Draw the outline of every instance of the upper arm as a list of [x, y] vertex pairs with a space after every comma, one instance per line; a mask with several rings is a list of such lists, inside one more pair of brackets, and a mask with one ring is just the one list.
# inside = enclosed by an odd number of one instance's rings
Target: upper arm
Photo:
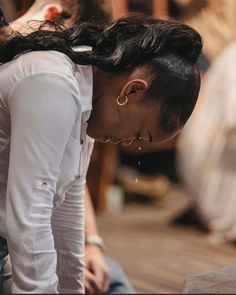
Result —
[[9, 98], [9, 108], [11, 120], [11, 140], [6, 207], [6, 220], [8, 235], [8, 244], [13, 267], [13, 284], [15, 292], [22, 293], [26, 292], [45, 293], [55, 292], [57, 282], [55, 269], [56, 259], [54, 244], [51, 227], [51, 220], [53, 204], [53, 200], [60, 171], [60, 166], [64, 151], [76, 119], [79, 107], [76, 102], [76, 90], [71, 82], [56, 74], [41, 74], [28, 77], [18, 83]]
[[[41, 74], [28, 77], [23, 80], [17, 85], [9, 98], [9, 103], [11, 122], [11, 142], [10, 159], [8, 181], [8, 198], [13, 199], [19, 194], [19, 190], [23, 190], [14, 202], [27, 202], [28, 205], [35, 201], [32, 193], [27, 194], [23, 191], [29, 190], [36, 187], [43, 180], [47, 181], [51, 193], [54, 194], [60, 171], [60, 165], [64, 150], [76, 119], [77, 111], [78, 110], [75, 99], [75, 93], [68, 81], [57, 75], [53, 74]], [[16, 185], [21, 186], [16, 193], [12, 191]]]
[[28, 169], [41, 169], [45, 174], [54, 167], [58, 173], [59, 164], [61, 159], [67, 142], [75, 122], [78, 109], [76, 103], [75, 92], [67, 80], [60, 76], [53, 74], [40, 74], [28, 77], [23, 80], [17, 85], [9, 98], [9, 105], [11, 121], [11, 155], [10, 159], [11, 165], [25, 167], [24, 171], [26, 174]]

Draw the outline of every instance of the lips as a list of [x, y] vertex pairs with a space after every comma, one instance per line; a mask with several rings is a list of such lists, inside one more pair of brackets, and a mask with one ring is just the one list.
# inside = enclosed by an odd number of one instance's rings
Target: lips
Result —
[[107, 135], [102, 138], [104, 139], [99, 140], [104, 143], [118, 144], [122, 144], [123, 146], [127, 146], [131, 144], [134, 140], [135, 139], [131, 139], [123, 140], [117, 137], [113, 136], [111, 136]]
[[127, 140], [122, 142], [123, 147], [124, 146], [128, 146], [134, 142], [134, 139], [130, 139], [132, 140]]
[[104, 143], [106, 143], [117, 144], [122, 143], [122, 140], [116, 137], [112, 136], [110, 136], [106, 135], [101, 141]]
[[122, 142], [122, 140], [118, 138], [113, 136], [109, 136], [109, 142], [112, 144], [118, 144]]

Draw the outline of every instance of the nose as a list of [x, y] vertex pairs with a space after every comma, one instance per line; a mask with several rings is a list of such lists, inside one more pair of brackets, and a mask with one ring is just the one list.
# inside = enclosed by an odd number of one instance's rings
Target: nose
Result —
[[146, 137], [143, 137], [139, 139], [142, 140], [146, 142], [150, 142], [150, 139]]

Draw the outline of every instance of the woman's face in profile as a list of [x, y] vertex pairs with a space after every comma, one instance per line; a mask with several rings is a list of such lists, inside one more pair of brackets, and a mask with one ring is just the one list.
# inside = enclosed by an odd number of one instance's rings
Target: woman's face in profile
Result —
[[[159, 143], [171, 138], [179, 132], [178, 130], [168, 134], [162, 131], [160, 124], [160, 106], [158, 100], [147, 98], [147, 89], [138, 82], [142, 79], [133, 79], [134, 83], [127, 83], [127, 79], [115, 75], [106, 80], [105, 86], [93, 104], [93, 109], [88, 123], [87, 134], [96, 140], [105, 143], [119, 144], [128, 145], [137, 140], [143, 140], [149, 142]], [[122, 105], [117, 105], [117, 97], [122, 93], [127, 94], [128, 100], [126, 104]], [[128, 85], [127, 87], [123, 85]]]

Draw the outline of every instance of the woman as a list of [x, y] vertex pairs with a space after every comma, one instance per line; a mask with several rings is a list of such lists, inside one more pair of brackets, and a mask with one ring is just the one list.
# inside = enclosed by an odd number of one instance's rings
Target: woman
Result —
[[0, 236], [6, 240], [13, 267], [13, 293], [83, 293], [84, 218], [83, 205], [83, 190], [93, 139], [105, 142], [129, 144], [136, 140], [142, 140], [160, 142], [173, 136], [180, 131], [192, 112], [198, 95], [200, 84], [199, 74], [196, 63], [202, 47], [200, 35], [189, 27], [178, 23], [151, 19], [144, 16], [130, 16], [102, 26], [88, 23], [83, 23], [70, 29], [54, 31], [47, 27], [27, 35], [17, 35], [0, 45], [0, 94], [0, 222]]

